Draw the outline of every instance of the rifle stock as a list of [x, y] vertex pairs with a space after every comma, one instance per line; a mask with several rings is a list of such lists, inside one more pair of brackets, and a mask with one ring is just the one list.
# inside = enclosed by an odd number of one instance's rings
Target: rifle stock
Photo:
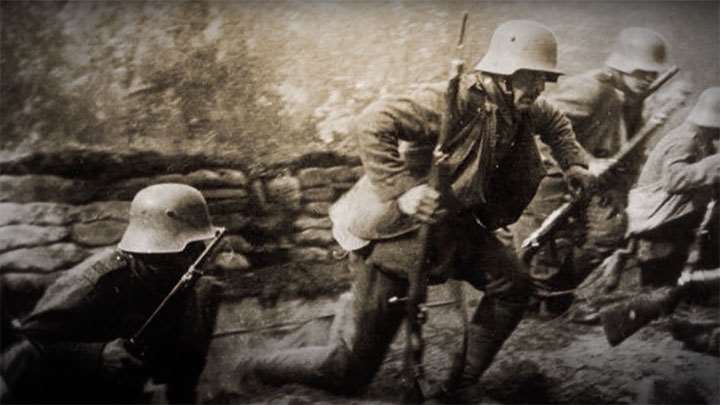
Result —
[[[555, 209], [542, 223], [537, 229], [522, 242], [520, 256], [528, 264], [536, 252], [552, 238], [555, 233], [564, 226], [568, 219], [591, 199], [593, 194], [603, 187], [612, 179], [612, 175], [624, 162], [629, 156], [637, 151], [641, 144], [663, 126], [664, 122], [651, 118], [611, 159], [613, 163], [597, 174], [597, 186], [592, 190], [584, 190], [579, 196]], [[646, 97], [651, 95], [678, 73], [680, 68], [674, 66], [665, 72], [652, 84], [647, 92]], [[685, 98], [683, 93], [683, 97], [678, 97], [661, 111], [669, 116], [677, 110], [683, 103]]]
[[[432, 227], [425, 223], [419, 229], [417, 239], [419, 250], [413, 265], [408, 271], [408, 282], [409, 286], [406, 307], [407, 317], [406, 324], [404, 362], [405, 391], [403, 395], [403, 403], [420, 403], [430, 391], [425, 379], [422, 361], [424, 346], [422, 335], [422, 325], [425, 319], [423, 307], [427, 297], [428, 273], [427, 255]], [[445, 148], [457, 116], [457, 97], [460, 79], [464, 69], [464, 62], [459, 58], [453, 58], [451, 65], [451, 70], [445, 97], [445, 109], [441, 118], [441, 125], [431, 167], [428, 177], [428, 185], [436, 189], [442, 189], [447, 185], [448, 175]], [[458, 55], [462, 49], [468, 14], [464, 13], [457, 50]]]
[[720, 270], [698, 270], [704, 239], [713, 221], [717, 219], [717, 200], [712, 200], [706, 207], [705, 214], [701, 223], [698, 228], [689, 256], [682, 274], [675, 287], [664, 287], [652, 292], [639, 295], [625, 302], [621, 302], [607, 308], [600, 313], [601, 320], [606, 337], [611, 346], [617, 345], [651, 322], [661, 317], [670, 315], [678, 305], [689, 293], [693, 282], [706, 282], [720, 277]]
[[687, 290], [683, 285], [674, 287], [664, 287], [650, 293], [638, 295], [627, 302], [622, 302], [607, 308], [600, 313], [601, 320], [608, 343], [612, 346], [618, 345], [648, 324], [657, 319], [671, 314], [685, 295]]

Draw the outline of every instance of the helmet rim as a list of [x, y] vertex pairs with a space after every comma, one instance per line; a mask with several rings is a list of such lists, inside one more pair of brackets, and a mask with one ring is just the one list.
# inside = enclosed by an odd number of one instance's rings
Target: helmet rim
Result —
[[638, 70], [654, 72], [659, 72], [668, 68], [668, 48], [666, 40], [658, 33], [649, 29], [637, 27], [631, 27], [622, 30], [619, 34], [613, 46], [613, 49], [605, 62], [606, 66], [610, 67], [623, 73], [630, 74]]
[[720, 87], [710, 87], [704, 91], [699, 97], [697, 102], [686, 119], [693, 124], [704, 127], [716, 128], [720, 128]]
[[557, 75], [564, 75], [562, 71], [557, 68], [557, 40], [554, 34], [548, 28], [541, 24], [530, 20], [510, 20], [498, 26], [492, 36], [486, 53], [476, 65], [475, 70], [493, 74], [509, 76], [520, 70], [526, 70], [542, 72]]
[[147, 187], [139, 191], [133, 199], [130, 209], [130, 221], [118, 245], [119, 250], [134, 253], [177, 253], [183, 251], [190, 242], [212, 239], [219, 228], [212, 226], [206, 202], [200, 191], [188, 185], [176, 183], [162, 183]]

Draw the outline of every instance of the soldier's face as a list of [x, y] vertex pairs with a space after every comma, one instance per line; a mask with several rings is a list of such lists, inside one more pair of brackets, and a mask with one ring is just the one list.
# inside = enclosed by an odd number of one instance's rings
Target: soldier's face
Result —
[[642, 94], [646, 93], [650, 86], [655, 80], [658, 76], [657, 72], [646, 71], [640, 70], [636, 70], [629, 74], [623, 74], [623, 80], [625, 85], [632, 93], [637, 94]]
[[527, 70], [519, 70], [513, 74], [511, 78], [512, 82], [513, 96], [514, 104], [517, 110], [521, 111], [529, 109], [533, 104], [541, 93], [545, 90], [546, 74], [542, 72], [531, 71]]
[[704, 128], [705, 132], [705, 136], [709, 137], [711, 141], [711, 147], [713, 148], [712, 152], [716, 154], [720, 152], [720, 128], [709, 128], [708, 127]]
[[167, 290], [175, 284], [204, 249], [204, 242], [190, 242], [184, 251], [178, 253], [158, 254], [147, 254], [141, 255], [143, 260], [148, 266], [143, 267], [141, 275], [145, 281], [155, 286], [161, 290]]

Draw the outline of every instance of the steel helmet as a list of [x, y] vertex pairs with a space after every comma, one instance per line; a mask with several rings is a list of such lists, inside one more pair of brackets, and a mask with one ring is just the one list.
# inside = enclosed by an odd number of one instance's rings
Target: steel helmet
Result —
[[692, 123], [699, 126], [708, 127], [720, 128], [720, 87], [712, 87], [705, 90], [700, 96], [696, 104], [687, 119]]
[[487, 52], [475, 67], [476, 70], [501, 75], [511, 75], [521, 69], [552, 73], [558, 75], [564, 74], [556, 69], [557, 61], [557, 41], [553, 33], [545, 26], [536, 22], [527, 20], [512, 20], [498, 26], [493, 35]]
[[165, 183], [150, 186], [141, 190], [135, 195], [130, 207], [129, 224], [118, 246], [121, 250], [134, 253], [175, 253], [183, 251], [189, 242], [209, 239], [215, 236], [216, 230], [211, 224], [206, 202], [200, 191], [188, 185], [171, 183]]
[[619, 71], [629, 74], [636, 70], [640, 70], [652, 72], [659, 72], [667, 69], [667, 47], [665, 39], [657, 33], [649, 29], [633, 27], [622, 30], [619, 35], [613, 50], [606, 61], [606, 65]]

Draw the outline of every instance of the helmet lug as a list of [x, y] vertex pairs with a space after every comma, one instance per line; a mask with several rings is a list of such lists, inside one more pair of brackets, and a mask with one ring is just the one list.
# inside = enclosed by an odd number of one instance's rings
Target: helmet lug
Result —
[[183, 251], [189, 243], [214, 238], [216, 229], [212, 226], [206, 201], [200, 191], [188, 185], [176, 183], [162, 183], [147, 187], [139, 191], [134, 197], [130, 207], [130, 220], [127, 228], [118, 246], [123, 251], [134, 253], [178, 253]]

